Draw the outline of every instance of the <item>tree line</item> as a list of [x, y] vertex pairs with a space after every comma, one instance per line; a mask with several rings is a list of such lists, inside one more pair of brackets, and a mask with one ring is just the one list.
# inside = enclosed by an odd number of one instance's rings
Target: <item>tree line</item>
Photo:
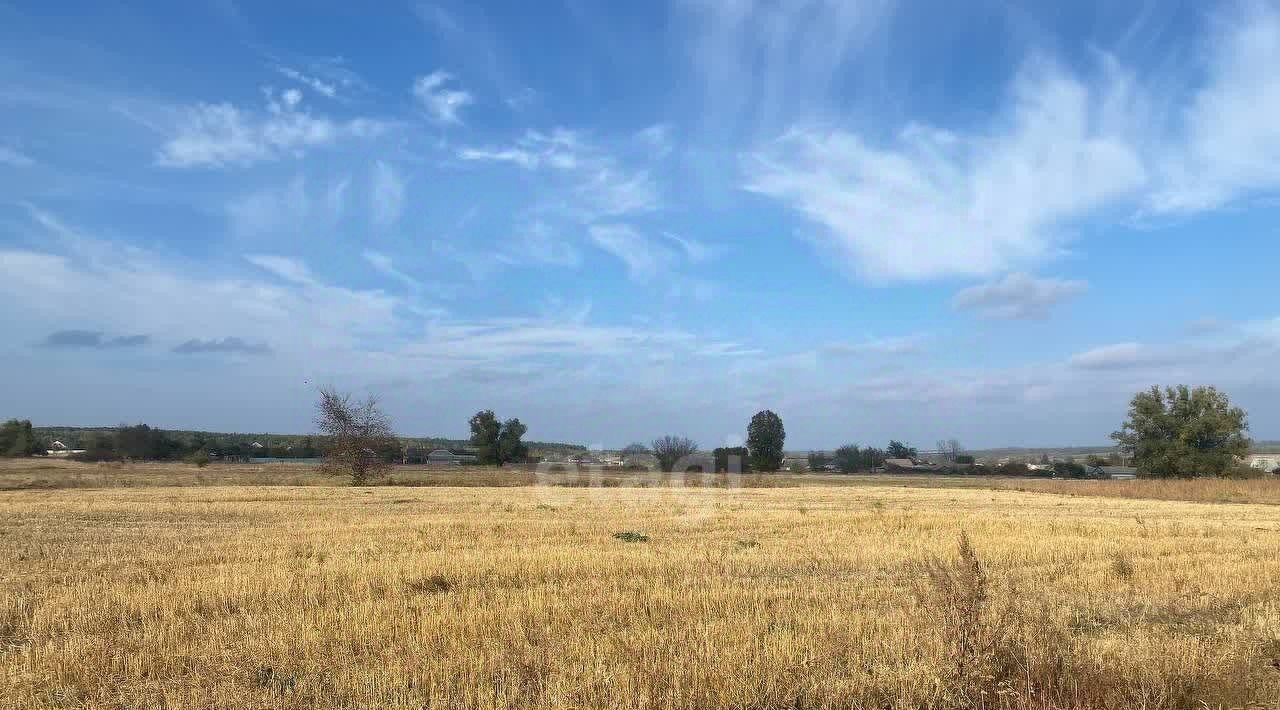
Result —
[[[291, 438], [289, 443], [255, 447], [243, 440], [229, 442], [197, 432], [171, 433], [140, 424], [109, 430], [77, 430], [73, 448], [84, 449], [78, 457], [88, 460], [192, 460], [206, 463], [210, 457], [241, 458], [264, 455], [285, 458], [324, 457], [328, 467], [365, 483], [405, 456], [407, 450], [373, 396], [359, 401], [330, 389], [321, 389], [316, 420], [318, 435]], [[1143, 477], [1185, 477], [1252, 474], [1241, 463], [1250, 446], [1246, 413], [1215, 388], [1179, 386], [1138, 392], [1131, 401], [1125, 423], [1111, 436]], [[769, 410], [761, 410], [748, 421], [745, 447], [719, 447], [704, 455], [694, 440], [684, 436], [668, 435], [655, 439], [649, 447], [636, 443], [623, 450], [624, 456], [651, 455], [663, 471], [701, 470], [774, 472], [782, 469], [786, 432], [781, 417]], [[469, 418], [470, 440], [478, 464], [501, 466], [530, 460], [530, 446], [522, 440], [528, 428], [517, 418], [500, 420], [492, 410], [482, 410]], [[846, 443], [828, 459], [825, 453], [809, 454], [808, 468], [823, 471], [829, 466], [846, 474], [878, 468], [890, 459], [916, 459], [918, 450], [894, 439], [883, 449]], [[53, 443], [26, 420], [11, 419], [0, 425], [0, 456], [41, 456]], [[939, 443], [939, 450], [950, 464], [973, 464], [954, 440]], [[1054, 463], [1054, 472], [1065, 477], [1084, 477], [1089, 470], [1076, 463]], [[1026, 465], [1006, 464], [993, 472], [1008, 475], [1027, 475]], [[1090, 461], [1090, 469], [1105, 462]]]

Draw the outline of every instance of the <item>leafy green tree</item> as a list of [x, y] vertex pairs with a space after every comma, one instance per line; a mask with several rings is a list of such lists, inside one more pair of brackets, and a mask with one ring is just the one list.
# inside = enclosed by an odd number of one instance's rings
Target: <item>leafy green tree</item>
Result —
[[477, 459], [480, 464], [491, 465], [499, 465], [500, 460], [499, 447], [499, 437], [501, 433], [502, 426], [492, 410], [482, 410], [474, 415], [469, 422], [471, 437], [470, 441], [477, 451]]
[[1086, 478], [1088, 474], [1084, 465], [1072, 462], [1057, 462], [1052, 465], [1053, 470], [1057, 476], [1065, 478], [1079, 479]]
[[110, 461], [118, 458], [115, 449], [115, 436], [110, 432], [103, 431], [101, 432], [90, 432], [85, 435], [82, 441], [83, 453], [77, 455], [78, 460], [89, 461]]
[[1150, 390], [1136, 394], [1130, 405], [1128, 419], [1120, 429], [1111, 435], [1123, 451], [1132, 456], [1139, 475], [1155, 477], [1191, 477], [1226, 474], [1237, 466], [1237, 458], [1247, 454], [1249, 445], [1246, 414], [1241, 408], [1232, 406], [1227, 396], [1210, 386], [1190, 388], [1185, 385], [1161, 389], [1153, 386]]
[[891, 440], [888, 445], [887, 450], [887, 457], [897, 459], [915, 459], [918, 454], [917, 449], [909, 446], [897, 440]]
[[0, 426], [0, 456], [13, 457], [26, 457], [45, 453], [41, 443], [36, 437], [30, 420], [24, 420], [10, 419]]
[[142, 460], [167, 460], [177, 457], [181, 450], [181, 445], [161, 430], [152, 428], [144, 423], [131, 426], [120, 426], [115, 435], [115, 451], [118, 456], [129, 459]]
[[862, 463], [862, 452], [859, 446], [852, 444], [848, 444], [838, 448], [834, 453], [834, 462], [838, 470], [842, 473], [852, 473], [858, 471]]
[[526, 426], [522, 424], [518, 418], [512, 418], [504, 422], [498, 437], [499, 465], [507, 463], [522, 463], [528, 459], [528, 450], [522, 439], [527, 430]]
[[510, 462], [522, 462], [528, 458], [528, 449], [521, 439], [528, 429], [517, 419], [508, 419], [505, 423], [500, 422], [492, 410], [482, 410], [474, 415], [469, 422], [471, 433], [471, 444], [477, 449], [477, 461], [482, 464], [500, 466]]
[[750, 455], [750, 465], [753, 470], [768, 472], [774, 472], [780, 469], [784, 456], [785, 430], [781, 418], [775, 413], [769, 410], [762, 410], [754, 415], [748, 425], [746, 442]]

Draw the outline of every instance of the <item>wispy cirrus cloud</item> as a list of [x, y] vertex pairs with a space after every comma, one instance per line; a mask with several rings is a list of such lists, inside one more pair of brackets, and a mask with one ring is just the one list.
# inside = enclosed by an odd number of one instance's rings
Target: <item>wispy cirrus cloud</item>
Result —
[[906, 335], [871, 338], [855, 342], [841, 342], [831, 343], [823, 347], [822, 351], [827, 354], [840, 355], [867, 355], [896, 356], [921, 353], [925, 351], [931, 338], [928, 333], [914, 333]]
[[459, 125], [463, 123], [460, 116], [462, 109], [474, 102], [474, 98], [469, 91], [458, 88], [449, 88], [449, 84], [456, 84], [455, 78], [448, 71], [436, 70], [430, 74], [418, 77], [413, 83], [412, 94], [432, 119], [441, 124], [452, 124]]
[[1025, 273], [1012, 273], [1003, 278], [963, 289], [954, 296], [951, 302], [954, 308], [973, 311], [983, 317], [998, 319], [1045, 319], [1053, 307], [1084, 292], [1088, 287], [1085, 281], [1054, 278], [1038, 278]]
[[289, 157], [299, 157], [312, 149], [331, 145], [343, 139], [366, 139], [378, 136], [387, 130], [388, 124], [380, 120], [359, 118], [343, 121], [315, 115], [302, 106], [302, 92], [292, 89], [277, 93], [268, 91], [266, 111], [246, 110], [229, 103], [202, 103], [186, 108], [172, 135], [159, 150], [155, 160], [159, 166], [179, 168], [244, 166]]
[[315, 180], [309, 181], [303, 174], [297, 174], [282, 184], [267, 186], [232, 198], [224, 210], [234, 233], [242, 235], [259, 236], [265, 235], [278, 236], [298, 235], [318, 228], [330, 229], [346, 214], [351, 178], [344, 176], [338, 177], [326, 183], [317, 184]]
[[372, 218], [376, 225], [389, 226], [398, 221], [402, 212], [405, 196], [406, 180], [394, 167], [383, 161], [376, 161], [373, 170], [370, 194]]
[[1231, 3], [1218, 8], [1209, 15], [1209, 34], [1201, 44], [1204, 81], [1187, 97], [1178, 97], [1175, 128], [1155, 158], [1160, 179], [1148, 200], [1148, 208], [1155, 213], [1185, 214], [1216, 208], [1263, 190], [1280, 190], [1280, 127], [1273, 118], [1280, 110], [1280, 75], [1273, 69], [1280, 64], [1280, 4], [1264, 1]]
[[[1028, 61], [1009, 86], [1000, 108], [982, 126], [957, 128], [912, 121], [887, 140], [845, 127], [803, 121], [744, 156], [745, 188], [788, 207], [814, 224], [812, 241], [866, 281], [883, 283], [960, 276], [986, 276], [1040, 264], [1060, 255], [1082, 225], [1113, 210], [1138, 215], [1177, 215], [1218, 207], [1259, 192], [1280, 189], [1280, 131], [1269, 117], [1280, 110], [1280, 79], [1270, 68], [1280, 63], [1280, 7], [1268, 2], [1228, 3], [1212, 13], [1214, 31], [1205, 37], [1194, 64], [1180, 67], [1179, 80], [1140, 74], [1109, 55], [1099, 54], [1092, 72], [1074, 72], [1041, 56]], [[1203, 77], [1191, 86], [1182, 76]]]
[[891, 0], [868, 0], [862, 3], [821, 0], [799, 4], [684, 0], [674, 4], [679, 27], [685, 34], [691, 87], [700, 93], [703, 119], [708, 139], [751, 138], [774, 131], [797, 115], [824, 114], [835, 81], [875, 40], [892, 16], [895, 3]]
[[1039, 262], [1056, 255], [1069, 223], [1138, 190], [1147, 180], [1143, 164], [1125, 136], [1126, 124], [1104, 107], [1123, 102], [1128, 79], [1114, 74], [1100, 87], [1090, 87], [1050, 65], [1025, 70], [1011, 90], [1010, 104], [986, 133], [961, 134], [917, 123], [903, 128], [889, 146], [880, 146], [847, 130], [797, 127], [748, 159], [746, 188], [786, 204], [819, 226], [812, 239], [863, 278], [875, 282], [928, 279], [956, 275], [986, 275], [1015, 266]]
[[676, 256], [671, 250], [644, 235], [632, 227], [622, 224], [596, 224], [589, 228], [590, 237], [598, 247], [618, 258], [625, 264], [629, 276], [634, 282], [646, 283], [670, 268]]
[[338, 86], [334, 83], [325, 81], [318, 77], [307, 74], [287, 66], [277, 66], [276, 71], [283, 76], [310, 88], [314, 92], [331, 99], [338, 97]]
[[463, 161], [509, 163], [528, 170], [544, 167], [559, 170], [572, 170], [578, 167], [584, 158], [589, 158], [594, 162], [598, 162], [597, 151], [574, 132], [563, 128], [557, 128], [548, 133], [532, 130], [528, 131], [509, 146], [465, 146], [458, 149], [457, 156]]
[[657, 182], [646, 167], [622, 161], [605, 146], [589, 141], [576, 132], [563, 128], [557, 128], [549, 132], [529, 131], [509, 145], [458, 148], [456, 156], [463, 161], [506, 164], [530, 171], [538, 171], [549, 177], [532, 210], [554, 215], [584, 223], [655, 211], [662, 206], [663, 200]]

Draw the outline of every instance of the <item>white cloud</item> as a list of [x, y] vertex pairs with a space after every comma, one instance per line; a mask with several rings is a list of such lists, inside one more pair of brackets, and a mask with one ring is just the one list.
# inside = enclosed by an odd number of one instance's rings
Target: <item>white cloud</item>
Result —
[[530, 130], [510, 146], [462, 147], [455, 154], [463, 161], [507, 163], [526, 170], [543, 172], [549, 179], [541, 185], [543, 196], [534, 210], [541, 213], [552, 213], [583, 223], [655, 211], [663, 205], [658, 185], [648, 171], [627, 166], [604, 147], [584, 139], [573, 131], [558, 127], [549, 133]]
[[646, 150], [650, 151], [651, 157], [658, 159], [664, 158], [672, 152], [674, 145], [672, 126], [668, 123], [658, 123], [649, 126], [637, 132], [636, 138]]
[[305, 263], [293, 258], [268, 255], [250, 255], [245, 258], [252, 263], [286, 281], [302, 285], [315, 285], [316, 281]]
[[317, 93], [331, 99], [337, 98], [338, 93], [337, 86], [333, 83], [324, 81], [317, 77], [305, 74], [292, 68], [284, 66], [279, 66], [275, 68], [280, 74], [292, 80], [302, 84], [308, 87]]
[[1150, 208], [1156, 212], [1186, 213], [1217, 207], [1255, 191], [1280, 189], [1280, 123], [1275, 117], [1280, 114], [1280, 25], [1280, 6], [1272, 2], [1240, 2], [1210, 17], [1213, 31], [1204, 48], [1207, 61], [1206, 80], [1181, 110], [1182, 132], [1173, 139], [1180, 144], [1158, 159], [1164, 184], [1150, 198]]
[[8, 165], [14, 167], [28, 167], [34, 165], [35, 161], [31, 158], [18, 150], [10, 147], [0, 145], [0, 165]]
[[[676, 355], [684, 362], [703, 357], [721, 360], [742, 349], [721, 339], [668, 328], [590, 323], [590, 307], [574, 308], [571, 316], [453, 319], [437, 309], [420, 308], [414, 292], [398, 297], [385, 291], [348, 288], [326, 282], [300, 258], [276, 254], [249, 254], [244, 259], [263, 271], [232, 269], [233, 277], [212, 272], [204, 264], [105, 242], [91, 244], [66, 245], [76, 256], [19, 249], [0, 250], [0, 303], [14, 304], [28, 316], [14, 342], [42, 343], [50, 322], [74, 323], [83, 315], [85, 303], [94, 303], [95, 327], [104, 332], [151, 333], [159, 345], [188, 352], [273, 353], [265, 374], [297, 378], [357, 373], [364, 377], [419, 377], [427, 371], [432, 379], [518, 366], [549, 377], [571, 372], [574, 383], [588, 372], [583, 365], [615, 360], [622, 362], [664, 353]], [[369, 251], [363, 256], [376, 270], [412, 286], [418, 285], [385, 254]], [[612, 364], [604, 372], [618, 372]]]
[[1134, 342], [1126, 342], [1098, 347], [1073, 355], [1068, 362], [1072, 367], [1091, 370], [1112, 370], [1146, 368], [1168, 365], [1178, 362], [1180, 358], [1174, 350], [1146, 345]]
[[406, 273], [396, 266], [394, 260], [389, 256], [383, 253], [371, 250], [366, 250], [361, 254], [365, 260], [379, 272], [401, 283], [413, 294], [417, 295], [423, 293], [425, 289], [422, 282]]
[[448, 88], [444, 85], [454, 82], [454, 76], [442, 70], [438, 70], [428, 75], [418, 77], [413, 84], [412, 92], [415, 97], [434, 120], [443, 124], [461, 124], [460, 111], [465, 107], [473, 103], [474, 99], [470, 93], [464, 90]]
[[282, 185], [266, 187], [234, 198], [228, 203], [226, 210], [234, 232], [243, 236], [269, 236], [304, 237], [315, 231], [331, 229], [342, 217], [345, 212], [350, 179], [345, 177], [334, 179], [325, 186], [313, 189], [302, 175], [297, 175]]
[[825, 112], [838, 77], [880, 34], [894, 7], [894, 0], [821, 0], [793, 3], [687, 0], [675, 4], [683, 16], [676, 28], [688, 28], [689, 85], [701, 91], [703, 121], [709, 141], [776, 131], [781, 122]]
[[1124, 137], [1126, 126], [1099, 107], [1122, 101], [1127, 81], [1114, 73], [1102, 89], [1092, 89], [1052, 67], [1044, 66], [1024, 71], [1013, 87], [1010, 106], [985, 133], [962, 135], [918, 124], [907, 125], [889, 147], [875, 147], [858, 135], [844, 131], [798, 128], [750, 157], [746, 188], [781, 201], [822, 227], [814, 239], [871, 282], [917, 280], [956, 275], [987, 275], [1010, 267], [1042, 261], [1056, 253], [1071, 222], [1135, 192], [1147, 179], [1141, 162]]
[[555, 233], [553, 228], [543, 222], [533, 222], [520, 229], [512, 244], [511, 250], [513, 257], [509, 263], [518, 264], [522, 262], [565, 267], [578, 267], [581, 263], [581, 255], [572, 243]]
[[872, 338], [854, 343], [833, 343], [822, 348], [823, 352], [830, 354], [848, 354], [894, 356], [916, 354], [924, 351], [930, 339], [930, 335], [923, 333], [917, 333], [900, 336]]
[[664, 236], [678, 245], [691, 263], [701, 263], [712, 260], [722, 253], [722, 248], [702, 241], [681, 236], [670, 232], [663, 232]]
[[530, 170], [538, 165], [539, 160], [537, 156], [526, 150], [518, 148], [490, 149], [485, 148], [465, 147], [458, 150], [458, 157], [466, 161], [508, 162]]
[[953, 276], [986, 276], [1041, 263], [1060, 254], [1077, 226], [1112, 209], [1159, 214], [1180, 214], [1218, 207], [1254, 194], [1280, 189], [1280, 123], [1272, 119], [1280, 110], [1280, 8], [1273, 2], [1245, 2], [1210, 16], [1214, 28], [1190, 64], [1180, 65], [1175, 76], [1139, 76], [1112, 57], [1101, 55], [1093, 75], [1076, 75], [1041, 59], [1030, 61], [1013, 82], [1002, 107], [978, 130], [910, 123], [890, 141], [873, 140], [861, 132], [801, 123], [746, 157], [746, 189], [774, 199], [807, 217], [818, 228], [812, 238], [839, 263], [874, 283]]
[[1042, 319], [1047, 317], [1052, 307], [1085, 291], [1088, 285], [1083, 281], [1054, 278], [1038, 278], [1025, 273], [1012, 273], [1003, 278], [963, 289], [952, 298], [952, 305], [957, 308], [973, 310], [984, 317], [1002, 319]]
[[405, 181], [392, 166], [383, 161], [377, 161], [374, 166], [370, 199], [373, 219], [376, 224], [386, 226], [395, 224], [399, 219], [402, 212], [405, 194]]
[[584, 219], [598, 219], [654, 211], [661, 205], [657, 184], [646, 171], [629, 172], [613, 166], [601, 166], [576, 186], [574, 204], [569, 209], [580, 213]]
[[623, 261], [627, 268], [629, 277], [634, 281], [644, 283], [671, 269], [675, 261], [675, 256], [672, 251], [648, 238], [630, 226], [619, 224], [597, 224], [590, 227], [588, 231], [596, 245]]
[[312, 115], [300, 106], [301, 94], [295, 90], [287, 90], [278, 96], [268, 91], [266, 112], [245, 111], [229, 103], [210, 104], [201, 103], [187, 109], [173, 136], [161, 148], [156, 158], [157, 164], [168, 167], [182, 167], [247, 165], [287, 157], [300, 157], [310, 149], [330, 145], [346, 138], [371, 138], [385, 131], [387, 125], [379, 121], [361, 118], [343, 122]]
[[575, 132], [562, 128], [556, 128], [551, 133], [529, 130], [511, 146], [499, 147], [461, 147], [456, 154], [464, 161], [484, 162], [507, 162], [528, 170], [532, 170], [543, 167], [562, 171], [571, 170], [585, 164], [597, 166], [610, 162], [598, 149], [582, 140]]

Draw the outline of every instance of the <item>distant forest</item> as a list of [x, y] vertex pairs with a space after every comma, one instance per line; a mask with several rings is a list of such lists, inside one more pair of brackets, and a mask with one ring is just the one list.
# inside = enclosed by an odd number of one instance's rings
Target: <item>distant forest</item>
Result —
[[[173, 444], [174, 453], [202, 450], [221, 456], [229, 457], [312, 458], [320, 455], [323, 437], [317, 435], [260, 433], [237, 433], [179, 430], [151, 430], [162, 434], [165, 439]], [[60, 441], [70, 449], [92, 449], [105, 439], [114, 438], [118, 432], [132, 425], [123, 425], [119, 427], [32, 427], [37, 438], [46, 442]], [[401, 445], [409, 449], [427, 452], [437, 449], [448, 449], [456, 452], [470, 450], [470, 440], [432, 437], [398, 437]], [[525, 442], [531, 455], [564, 454], [586, 451], [586, 446], [555, 442]], [[261, 448], [252, 446], [255, 442], [261, 444]]]

